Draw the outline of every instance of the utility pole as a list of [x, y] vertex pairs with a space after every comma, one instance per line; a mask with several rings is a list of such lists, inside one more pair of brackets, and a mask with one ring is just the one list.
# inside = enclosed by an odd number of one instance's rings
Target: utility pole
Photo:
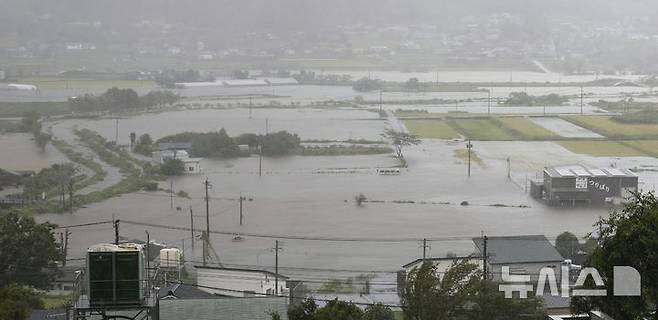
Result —
[[174, 185], [173, 179], [171, 180], [170, 181], [170, 209], [173, 209], [174, 205], [173, 193]]
[[190, 206], [189, 210], [190, 212], [190, 227], [191, 235], [192, 255], [194, 255], [194, 236], [195, 238], [194, 229], [194, 224], [193, 213], [193, 209], [191, 205]]
[[252, 117], [252, 98], [253, 97], [249, 96], [249, 119], [253, 118]]
[[278, 296], [278, 259], [279, 245], [279, 241], [277, 240], [275, 240], [275, 295]]
[[262, 145], [260, 145], [258, 146], [259, 152], [259, 177], [263, 176], [262, 175]]
[[423, 260], [425, 260], [427, 258], [426, 251], [428, 247], [427, 243], [427, 239], [425, 237], [423, 240]]
[[511, 177], [511, 158], [509, 157], [507, 157], [507, 178], [510, 179]]
[[147, 237], [146, 248], [146, 260], [147, 264], [146, 271], [146, 287], [148, 291], [147, 295], [150, 296], [151, 290], [150, 286], [149, 288], [150, 282], [150, 235], [147, 229], [145, 231]]
[[268, 117], [267, 119], [266, 117], [265, 122], [265, 135], [267, 135], [269, 131]]
[[488, 269], [487, 265], [488, 263], [488, 254], [487, 252], [488, 238], [485, 234], [485, 236], [483, 236], [483, 275], [485, 280], [488, 279]]
[[210, 228], [209, 217], [209, 191], [210, 183], [207, 177], [204, 183], [205, 187], [206, 214], [206, 231], [204, 239], [203, 265], [206, 266], [206, 261], [207, 251], [209, 239]]
[[62, 248], [62, 266], [66, 268], [66, 257], [68, 253], [69, 249], [69, 237], [71, 233], [67, 227], [62, 234], [62, 232], [59, 233], [59, 238], [60, 244]]
[[115, 124], [115, 145], [118, 145], [118, 137], [119, 119], [117, 116]]
[[70, 213], [73, 214], [73, 206], [74, 188], [74, 182], [72, 178], [70, 178], [68, 183], [69, 199], [69, 205]]
[[115, 245], [118, 245], [119, 243], [119, 226], [120, 220], [114, 220], [114, 218], [113, 217], [113, 221], [115, 236]]
[[383, 107], [382, 109], [382, 89], [380, 89], [379, 92], [379, 111], [380, 115], [381, 115]]
[[582, 116], [583, 112], [583, 99], [584, 95], [583, 86], [581, 86], [580, 89], [580, 113]]
[[467, 143], [468, 157], [468, 177], [472, 176], [471, 175], [471, 150], [473, 147], [470, 138]]
[[491, 108], [491, 90], [492, 89], [488, 90], [488, 100], [487, 113], [490, 114]]
[[239, 199], [239, 222], [241, 227], [243, 224], [243, 201], [247, 199], [246, 198], [245, 196], [244, 198], [240, 192]]

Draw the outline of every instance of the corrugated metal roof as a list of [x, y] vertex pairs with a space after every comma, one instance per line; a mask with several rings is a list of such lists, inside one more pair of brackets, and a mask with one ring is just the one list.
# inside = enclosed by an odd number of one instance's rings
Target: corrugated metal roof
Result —
[[[544, 235], [526, 235], [522, 236], [488, 237], [488, 247], [489, 263], [494, 264], [517, 263], [540, 262], [561, 262], [563, 258]], [[473, 238], [474, 243], [481, 253], [483, 250], [483, 238]]]

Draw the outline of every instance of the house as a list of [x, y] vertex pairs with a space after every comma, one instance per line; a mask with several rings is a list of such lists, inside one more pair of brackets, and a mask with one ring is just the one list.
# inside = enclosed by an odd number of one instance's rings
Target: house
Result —
[[[216, 267], [202, 266], [195, 266], [197, 273], [197, 283], [203, 290], [212, 294], [216, 294], [234, 297], [246, 297], [259, 296], [278, 295], [287, 296], [289, 292], [287, 282], [288, 278], [268, 271], [260, 270]], [[278, 291], [274, 290], [278, 284]]]
[[583, 204], [590, 204], [621, 203], [638, 190], [638, 176], [629, 170], [614, 168], [588, 168], [582, 165], [571, 165], [567, 166], [546, 167], [543, 172], [543, 180], [531, 181], [531, 187], [530, 194], [535, 198], [556, 206]]
[[63, 296], [71, 294], [73, 291], [74, 285], [82, 271], [83, 267], [77, 266], [64, 266], [59, 268], [58, 272], [50, 288], [47, 293], [48, 295], [57, 296]]
[[157, 144], [160, 151], [187, 151], [187, 152], [191, 151], [192, 147], [192, 143], [190, 142], [161, 142]]
[[287, 320], [287, 310], [288, 306], [286, 297], [245, 297], [241, 298], [231, 297], [213, 297], [215, 298], [165, 299], [159, 300], [159, 320], [179, 320], [183, 319], [206, 320], [271, 320], [273, 312], [279, 314], [282, 320]]
[[481, 271], [483, 264], [483, 259], [478, 256], [456, 256], [454, 257], [449, 257], [418, 259], [406, 264], [402, 267], [405, 273], [405, 274], [409, 274], [413, 269], [421, 266], [424, 262], [429, 261], [435, 266], [440, 278], [441, 278], [454, 262], [458, 260], [465, 259], [469, 260], [469, 262], [476, 264]]
[[158, 289], [158, 299], [162, 300], [171, 299], [206, 299], [215, 297], [215, 296], [205, 291], [200, 289], [196, 286], [182, 283], [175, 283]]
[[[536, 283], [541, 269], [545, 267], [553, 268], [557, 280], [561, 279], [561, 266], [564, 259], [560, 254], [544, 235], [524, 235], [517, 236], [487, 237], [487, 263], [488, 271], [492, 280], [497, 282], [502, 280], [502, 267], [509, 267], [510, 274], [517, 275], [529, 275], [532, 282]], [[484, 256], [484, 239], [480, 237], [472, 239], [476, 248], [476, 254]]]

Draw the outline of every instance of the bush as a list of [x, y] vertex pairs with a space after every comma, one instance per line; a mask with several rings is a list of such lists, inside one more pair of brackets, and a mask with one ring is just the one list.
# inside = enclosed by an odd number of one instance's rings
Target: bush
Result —
[[167, 176], [171, 176], [180, 175], [184, 172], [185, 168], [183, 161], [179, 159], [168, 158], [164, 160], [164, 162], [160, 167], [160, 173]]

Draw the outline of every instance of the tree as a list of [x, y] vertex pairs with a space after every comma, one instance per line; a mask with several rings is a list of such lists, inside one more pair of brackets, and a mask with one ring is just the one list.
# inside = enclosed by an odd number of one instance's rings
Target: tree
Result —
[[131, 132], [129, 138], [130, 136], [130, 149], [132, 149], [136, 140], [136, 134], [133, 132]]
[[371, 305], [365, 308], [363, 316], [363, 320], [394, 320], [394, 315], [392, 310], [387, 306], [380, 303], [376, 303], [378, 304]]
[[339, 301], [338, 298], [330, 301], [323, 307], [318, 309], [315, 315], [314, 320], [360, 320], [363, 316], [363, 312], [355, 304], [343, 301]]
[[317, 305], [312, 298], [308, 298], [303, 300], [299, 305], [288, 310], [288, 316], [289, 320], [314, 320], [315, 313], [317, 310]]
[[414, 77], [413, 78], [409, 78], [405, 84], [405, 87], [410, 90], [418, 90], [420, 86], [420, 83], [418, 78]]
[[38, 133], [35, 137], [35, 141], [40, 148], [43, 150], [41, 151], [45, 151], [45, 148], [50, 141], [52, 140], [52, 136], [50, 134], [42, 133]]
[[16, 284], [11, 284], [0, 287], [0, 319], [5, 320], [20, 320], [29, 318], [31, 310], [43, 308], [44, 306], [39, 294], [33, 290]]
[[171, 176], [177, 175], [181, 175], [185, 170], [185, 168], [184, 164], [180, 159], [166, 158], [160, 168], [160, 172], [164, 175]]
[[19, 215], [16, 211], [9, 211], [8, 213], [0, 217], [0, 263], [0, 285], [5, 285], [12, 283], [27, 285], [42, 289], [48, 288], [57, 273], [55, 261], [60, 260], [61, 254], [60, 248], [56, 243], [52, 232], [56, 226], [48, 222], [37, 224], [32, 217]]
[[139, 106], [139, 97], [137, 93], [132, 89], [119, 89], [115, 87], [109, 89], [100, 97], [100, 101], [103, 108], [105, 110], [116, 112], [124, 110], [136, 110]]
[[276, 156], [289, 154], [297, 150], [300, 146], [301, 140], [297, 134], [292, 134], [285, 131], [278, 131], [280, 132], [270, 133], [262, 137], [262, 151], [264, 155], [271, 156]]
[[612, 288], [613, 270], [614, 266], [630, 266], [636, 269], [642, 277], [641, 288], [641, 296], [616, 297], [609, 291], [607, 296], [597, 297], [575, 297], [572, 301], [572, 306], [575, 312], [587, 312], [597, 308], [616, 319], [658, 319], [658, 263], [658, 204], [658, 200], [653, 192], [642, 194], [635, 194], [631, 202], [626, 205], [621, 212], [615, 212], [608, 217], [600, 219], [595, 225], [599, 232], [598, 245], [586, 264], [597, 269], [608, 289]]
[[483, 275], [476, 265], [465, 259], [455, 260], [449, 269], [441, 276], [431, 262], [427, 261], [419, 267], [412, 270], [408, 276], [401, 292], [401, 302], [405, 319], [414, 320], [473, 319], [518, 319], [522, 314], [527, 319], [544, 319], [540, 301], [534, 297], [523, 299], [516, 298], [506, 299], [503, 293], [497, 290], [497, 285], [490, 281], [483, 279]]
[[136, 145], [135, 146], [133, 151], [140, 154], [144, 155], [149, 156], [153, 150], [153, 141], [149, 134], [144, 134], [139, 137], [139, 138]]
[[403, 147], [408, 146], [415, 145], [419, 145], [420, 141], [417, 136], [402, 132], [390, 128], [385, 130], [385, 131], [381, 136], [385, 138], [391, 140], [391, 141], [395, 148], [396, 154], [399, 159], [403, 159]]
[[556, 246], [555, 244], [556, 249], [564, 258], [568, 259], [572, 259], [574, 255], [576, 255], [580, 249], [580, 244], [578, 238], [573, 234], [569, 232], [562, 232], [556, 239]]
[[381, 89], [383, 86], [381, 82], [379, 80], [375, 80], [364, 77], [358, 80], [353, 84], [353, 88], [355, 91], [364, 92], [372, 91]]

